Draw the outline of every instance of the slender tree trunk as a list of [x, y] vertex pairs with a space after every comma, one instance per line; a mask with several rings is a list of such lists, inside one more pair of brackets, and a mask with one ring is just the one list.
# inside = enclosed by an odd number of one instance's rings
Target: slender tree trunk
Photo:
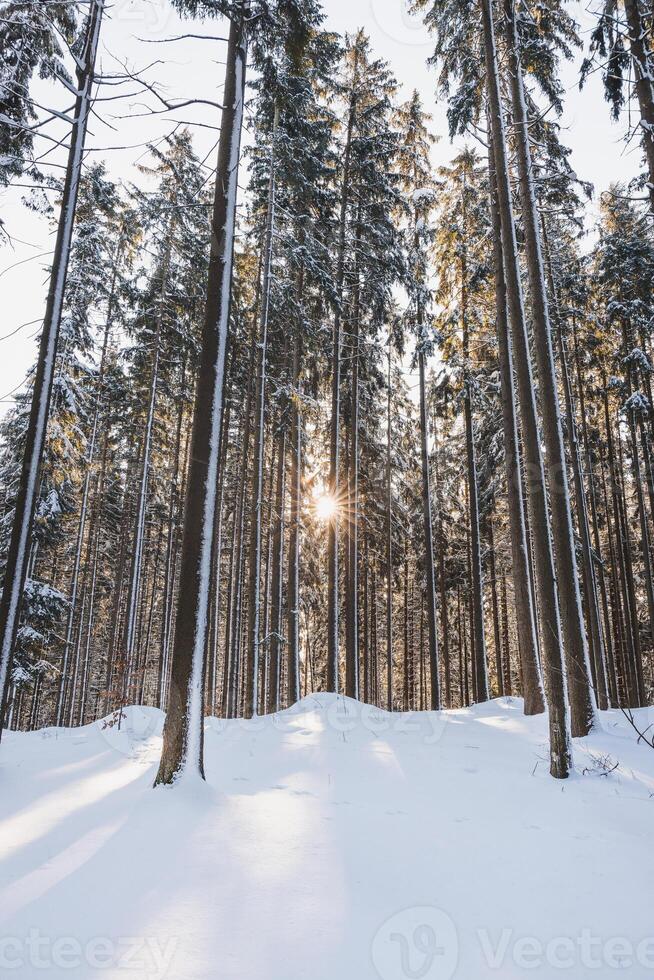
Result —
[[252, 414], [252, 403], [254, 398], [255, 370], [257, 352], [256, 337], [260, 296], [260, 271], [259, 269], [254, 313], [249, 340], [250, 353], [247, 380], [247, 392], [243, 427], [239, 485], [235, 510], [233, 527], [225, 635], [225, 650], [223, 696], [223, 715], [228, 718], [234, 717], [237, 711], [237, 701], [238, 665], [240, 638], [239, 630], [242, 596], [241, 580], [243, 565], [244, 531], [247, 483]]
[[257, 386], [255, 402], [254, 447], [254, 463], [250, 520], [248, 603], [247, 661], [246, 674], [246, 717], [257, 715], [259, 694], [260, 626], [261, 532], [261, 521], [263, 502], [263, 478], [266, 390], [266, 368], [272, 271], [273, 242], [275, 219], [275, 153], [279, 112], [276, 106], [271, 138], [266, 229], [264, 247], [263, 274], [257, 361]]
[[[502, 581], [501, 599], [502, 603], [502, 632], [503, 660], [504, 675], [503, 688], [505, 696], [512, 697], [512, 682], [509, 631], [509, 624], [506, 575], [502, 574]], [[523, 682], [523, 691], [524, 689], [524, 680]]]
[[[288, 656], [287, 676], [288, 684], [288, 703], [292, 705], [300, 699], [300, 561], [302, 482], [302, 415], [301, 411], [302, 397], [301, 377], [302, 365], [302, 323], [299, 317], [295, 329], [292, 360], [292, 387], [290, 435], [291, 444], [290, 461], [290, 520], [288, 578], [288, 608], [287, 612]], [[298, 273], [297, 297], [298, 309], [302, 309], [305, 273], [303, 264]]]
[[489, 566], [490, 574], [491, 600], [495, 655], [498, 696], [504, 696], [504, 675], [502, 661], [502, 651], [500, 631], [499, 608], [497, 588], [497, 575], [493, 520], [491, 515], [488, 520]]
[[593, 680], [599, 707], [604, 710], [608, 707], [608, 692], [604, 646], [597, 596], [597, 588], [593, 558], [587, 507], [577, 429], [576, 411], [570, 378], [566, 345], [560, 315], [560, 306], [551, 263], [544, 219], [542, 219], [543, 239], [546, 252], [549, 284], [555, 320], [562, 380], [566, 407], [567, 428], [577, 509], [578, 525], [582, 548], [582, 561], [585, 605], [588, 622], [588, 632]]
[[104, 10], [104, 0], [91, 0], [83, 46], [76, 56], [77, 73], [76, 96], [64, 186], [44, 321], [35, 376], [20, 479], [7, 558], [4, 583], [0, 605], [0, 737], [6, 707], [13, 655], [27, 573], [27, 569], [52, 390], [61, 319], [88, 121], [92, 106], [92, 91], [101, 22]]
[[490, 123], [501, 224], [504, 264], [523, 427], [530, 472], [528, 481], [529, 497], [533, 512], [534, 536], [542, 621], [543, 648], [548, 688], [551, 765], [550, 771], [555, 778], [567, 778], [571, 767], [568, 705], [562, 653], [562, 640], [557, 599], [556, 582], [547, 508], [543, 462], [541, 454], [521, 283], [511, 193], [491, 0], [481, 0], [482, 9]]
[[172, 662], [170, 701], [164, 732], [164, 742], [157, 783], [170, 783], [184, 771], [195, 772], [203, 777], [203, 684], [208, 616], [210, 577], [225, 361], [230, 309], [241, 131], [243, 123], [247, 45], [246, 23], [249, 7], [247, 0], [239, 0], [231, 21], [226, 63], [223, 110], [217, 164], [206, 306], [193, 417], [192, 443], [183, 534], [179, 598]]
[[[464, 375], [464, 407], [470, 524], [472, 577], [471, 576], [474, 649], [473, 671], [475, 698], [479, 703], [489, 700], [489, 688], [484, 623], [483, 596], [483, 584], [478, 482], [472, 411], [471, 379], [470, 372], [469, 330], [467, 304], [467, 261], [464, 247], [461, 263], [461, 312], [463, 343]], [[464, 222], [465, 220], [465, 199], [464, 201]]]
[[516, 618], [525, 715], [541, 714], [545, 709], [545, 700], [539, 664], [535, 605], [532, 598], [532, 580], [527, 533], [523, 503], [524, 493], [520, 460], [517, 415], [513, 379], [514, 371], [507, 303], [507, 290], [504, 269], [501, 222], [497, 190], [497, 178], [493, 160], [492, 137], [489, 157], [496, 307], [496, 327], [500, 376], [500, 389], [505, 456], [506, 481]]
[[616, 550], [620, 572], [618, 576], [621, 587], [624, 612], [626, 648], [623, 673], [624, 679], [624, 694], [629, 705], [636, 706], [640, 704], [636, 664], [641, 658], [640, 634], [631, 560], [631, 546], [629, 538], [628, 527], [622, 505], [622, 478], [614, 447], [606, 382], [604, 377], [603, 384], [604, 419], [611, 488], [612, 505], [616, 540]]
[[284, 406], [278, 436], [276, 490], [274, 513], [274, 525], [272, 545], [273, 556], [271, 582], [273, 592], [272, 601], [272, 618], [270, 636], [270, 659], [271, 665], [268, 698], [268, 711], [273, 712], [280, 709], [281, 673], [284, 640], [282, 634], [283, 610], [283, 572], [284, 560], [286, 473], [286, 447], [287, 443], [286, 424], [286, 406]]
[[632, 628], [634, 636], [639, 636], [638, 643], [633, 645], [636, 656], [628, 664], [632, 696], [631, 703], [643, 707], [645, 703], [644, 696], [642, 650], [640, 639], [640, 628], [632, 556], [632, 547], [629, 524], [630, 524], [625, 487], [625, 464], [623, 450], [623, 441], [619, 433], [619, 421], [616, 441], [617, 445], [617, 467], [619, 474], [616, 491], [620, 515], [624, 569], [623, 574], [627, 586], [632, 616]]
[[420, 346], [418, 354], [420, 397], [420, 432], [421, 444], [423, 521], [425, 544], [426, 593], [431, 691], [431, 710], [440, 710], [441, 706], [438, 648], [438, 629], [436, 609], [436, 592], [433, 538], [431, 490], [428, 439], [429, 441], [426, 389], [426, 371], [424, 350]]
[[165, 554], [164, 587], [160, 654], [158, 707], [164, 708], [170, 640], [171, 622], [171, 611], [173, 602], [174, 554], [175, 531], [179, 508], [179, 478], [183, 420], [186, 391], [186, 361], [185, 359], [182, 370], [181, 391], [179, 397], [172, 467], [172, 481], [170, 491], [168, 517], [168, 529]]
[[361, 205], [359, 204], [355, 237], [354, 279], [352, 309], [352, 368], [350, 422], [350, 459], [347, 508], [347, 540], [349, 552], [349, 567], [346, 612], [346, 696], [359, 699], [359, 512], [359, 352], [361, 319], [359, 258], [361, 246]]
[[121, 646], [124, 660], [124, 668], [122, 702], [123, 707], [128, 698], [135, 650], [138, 606], [142, 582], [142, 564], [144, 547], [151, 451], [152, 445], [159, 373], [162, 319], [168, 275], [169, 252], [162, 271], [161, 306], [153, 342], [153, 360], [148, 403], [148, 408], [141, 452], [141, 467], [132, 553], [132, 560], [126, 613]]
[[617, 707], [617, 691], [614, 656], [608, 600], [597, 512], [596, 489], [595, 477], [588, 430], [588, 422], [579, 348], [576, 318], [573, 315], [572, 328], [575, 370], [585, 458], [588, 477], [588, 499], [590, 507], [590, 522], [593, 538], [593, 563], [600, 592], [602, 607], [609, 695], [609, 700], [612, 707]]
[[639, 0], [624, 0], [624, 6], [629, 32], [629, 41], [635, 76], [635, 86], [641, 117], [641, 127], [643, 131], [643, 142], [648, 168], [648, 188], [650, 203], [650, 212], [654, 215], [654, 55], [651, 47], [652, 39], [652, 28], [651, 5], [648, 21], [641, 9]]
[[510, 84], [512, 111], [516, 137], [516, 154], [519, 190], [525, 239], [525, 251], [531, 298], [534, 348], [539, 380], [542, 418], [542, 436], [546, 452], [549, 481], [553, 539], [558, 580], [559, 609], [564, 641], [573, 736], [587, 736], [595, 723], [595, 701], [591, 687], [590, 669], [574, 542], [571, 509], [548, 307], [529, 139], [529, 122], [526, 106], [519, 43], [515, 15], [514, 0], [505, 0], [509, 61], [508, 75]]
[[[231, 375], [228, 369], [224, 397], [220, 444], [218, 487], [218, 496], [215, 515], [216, 525], [214, 537], [212, 600], [213, 605], [209, 646], [209, 653], [211, 668], [209, 674], [210, 691], [209, 710], [211, 715], [215, 717], [218, 691], [218, 671], [221, 601], [223, 539], [224, 533], [224, 504], [227, 456], [231, 418], [231, 402], [228, 394], [231, 390]], [[234, 362], [232, 357], [230, 364]]]
[[388, 350], [387, 410], [386, 477], [386, 606], [386, 646], [387, 668], [387, 705], [388, 711], [393, 711], [393, 559], [392, 536], [393, 503], [392, 488], [392, 449], [391, 445], [392, 423], [391, 407], [392, 399], [392, 339], [389, 332]]
[[438, 517], [437, 524], [437, 547], [439, 571], [440, 611], [442, 634], [442, 655], [445, 703], [446, 708], [452, 708], [451, 667], [450, 652], [449, 620], [446, 569], [445, 564], [446, 540], [443, 530], [443, 506], [439, 465], [438, 429], [436, 411], [434, 411], [433, 425], [434, 441], [434, 450], [435, 498]]
[[328, 638], [327, 661], [327, 692], [337, 692], [339, 687], [339, 528], [340, 520], [339, 509], [342, 504], [340, 497], [340, 400], [343, 295], [344, 291], [347, 216], [350, 193], [350, 167], [351, 147], [356, 116], [356, 93], [353, 88], [350, 100], [344, 158], [340, 208], [338, 257], [337, 264], [337, 298], [333, 331], [332, 378], [332, 399], [331, 408], [329, 494], [336, 503], [335, 514], [329, 523], [328, 540]]

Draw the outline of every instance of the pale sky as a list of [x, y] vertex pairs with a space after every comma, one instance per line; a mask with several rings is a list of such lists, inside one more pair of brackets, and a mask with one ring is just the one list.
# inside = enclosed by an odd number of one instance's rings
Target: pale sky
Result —
[[[199, 97], [220, 102], [224, 45], [220, 41], [190, 40], [160, 45], [146, 43], [186, 32], [224, 35], [224, 25], [212, 22], [192, 26], [179, 20], [165, 0], [115, 0], [104, 26], [100, 70], [107, 75], [121, 70], [119, 61], [136, 71], [164, 58], [167, 63], [151, 66], [146, 77], [166, 84], [169, 100]], [[0, 325], [0, 415], [11, 405], [11, 392], [19, 386], [35, 355], [34, 336], [43, 313], [47, 280], [48, 250], [52, 248], [53, 234], [46, 221], [26, 210], [20, 202], [20, 191], [12, 190], [0, 196], [0, 214], [15, 240], [12, 247], [0, 247], [0, 287], [2, 299]], [[434, 131], [442, 137], [435, 151], [435, 163], [448, 161], [464, 141], [459, 139], [453, 149], [448, 140], [444, 106], [437, 104], [434, 92], [434, 74], [425, 64], [433, 45], [419, 19], [408, 14], [405, 0], [323, 0], [330, 27], [342, 33], [363, 27], [370, 36], [374, 52], [389, 61], [406, 97], [417, 87], [434, 119]], [[562, 140], [573, 149], [572, 163], [581, 178], [592, 181], [599, 192], [612, 181], [632, 177], [639, 165], [638, 148], [625, 149], [622, 137], [624, 126], [611, 123], [598, 76], [593, 76], [582, 93], [578, 92], [577, 66], [564, 66], [563, 79], [568, 91]], [[132, 83], [123, 90], [134, 95], [122, 102], [106, 102], [96, 107], [109, 124], [93, 119], [88, 142], [96, 159], [105, 159], [114, 175], [132, 177], [134, 162], [146, 152], [139, 144], [158, 139], [172, 128], [172, 119], [190, 119], [216, 127], [220, 112], [209, 105], [142, 119], [143, 97]], [[212, 129], [195, 127], [198, 149], [214, 165], [216, 132]], [[578, 4], [570, 6], [585, 35], [591, 19]], [[46, 104], [52, 104], [53, 92], [43, 85], [38, 97]], [[101, 95], [115, 95], [116, 89], [105, 88]]]

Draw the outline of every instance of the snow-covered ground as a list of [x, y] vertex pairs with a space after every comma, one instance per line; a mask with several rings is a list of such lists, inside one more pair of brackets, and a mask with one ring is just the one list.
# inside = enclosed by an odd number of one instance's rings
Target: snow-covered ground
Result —
[[[482, 980], [489, 977], [654, 978], [654, 752], [637, 741], [619, 711], [602, 715], [604, 731], [575, 743], [576, 776], [563, 784], [548, 777], [545, 719], [524, 719], [519, 700], [504, 700], [462, 711], [392, 716], [335, 696], [315, 695], [275, 717], [245, 722], [207, 721], [206, 782], [151, 790], [160, 748], [161, 714], [152, 709], [131, 708], [119, 732], [100, 723], [80, 729], [4, 735], [0, 749], [0, 977], [37, 977], [196, 980]], [[642, 728], [654, 721], [652, 709], [636, 713]]]

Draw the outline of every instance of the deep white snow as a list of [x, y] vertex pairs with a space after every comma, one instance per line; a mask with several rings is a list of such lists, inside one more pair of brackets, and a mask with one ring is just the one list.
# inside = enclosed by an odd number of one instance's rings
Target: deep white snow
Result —
[[[619, 712], [602, 713], [603, 730], [575, 743], [576, 776], [561, 784], [548, 776], [545, 718], [524, 719], [520, 701], [507, 699], [461, 711], [392, 716], [334, 695], [314, 695], [275, 717], [227, 722], [206, 721], [206, 785], [197, 779], [152, 791], [161, 743], [162, 715], [154, 709], [130, 708], [120, 730], [99, 723], [75, 730], [51, 729], [32, 734], [4, 734], [0, 753], [0, 977], [200, 980], [435, 980], [531, 977], [609, 978], [617, 973], [637, 979], [654, 976], [654, 847], [654, 750], [640, 744]], [[654, 708], [636, 713], [642, 728], [654, 720]]]

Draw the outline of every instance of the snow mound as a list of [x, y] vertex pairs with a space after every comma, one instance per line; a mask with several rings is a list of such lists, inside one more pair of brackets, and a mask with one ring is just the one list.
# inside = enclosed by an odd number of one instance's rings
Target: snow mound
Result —
[[[5, 734], [0, 749], [0, 970], [1, 976], [129, 980], [338, 980], [484, 980], [491, 977], [606, 978], [619, 968], [638, 980], [653, 974], [654, 950], [651, 902], [653, 877], [654, 751], [640, 744], [620, 711], [602, 714], [603, 730], [575, 743], [575, 775], [563, 784], [548, 775], [546, 718], [524, 718], [519, 699], [503, 699], [456, 712], [393, 714], [336, 695], [314, 694], [283, 713], [247, 720], [206, 719], [206, 788], [188, 784], [152, 790], [161, 745], [162, 713], [138, 707], [83, 728]], [[653, 709], [635, 713], [641, 729], [654, 721]]]

